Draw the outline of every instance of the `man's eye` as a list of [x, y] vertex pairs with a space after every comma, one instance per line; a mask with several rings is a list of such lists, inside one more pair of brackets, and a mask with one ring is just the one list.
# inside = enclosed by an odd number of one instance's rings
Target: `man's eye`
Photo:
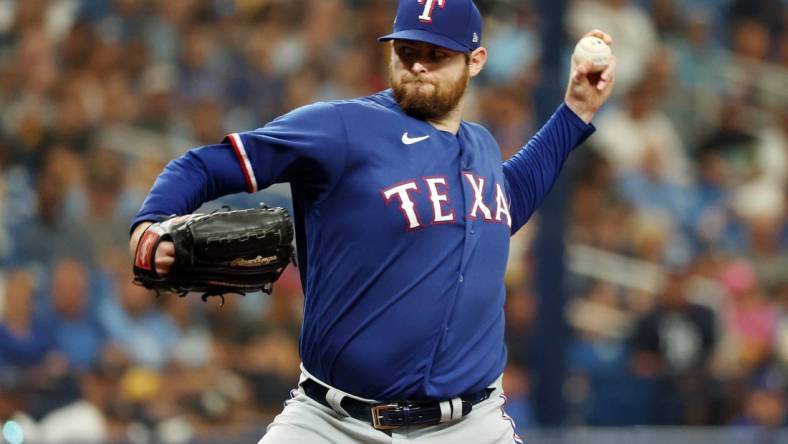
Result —
[[432, 58], [436, 60], [440, 60], [445, 59], [448, 55], [447, 53], [440, 51], [433, 51], [432, 54]]

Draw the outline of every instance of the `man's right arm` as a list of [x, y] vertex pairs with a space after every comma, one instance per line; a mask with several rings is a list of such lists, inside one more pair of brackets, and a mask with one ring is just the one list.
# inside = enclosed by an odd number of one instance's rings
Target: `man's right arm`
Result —
[[132, 228], [144, 221], [157, 221], [170, 216], [191, 213], [205, 202], [212, 200], [221, 196], [240, 192], [246, 190], [246, 181], [232, 147], [229, 142], [192, 149], [181, 157], [170, 162], [156, 180], [138, 213], [132, 221]]
[[[230, 134], [221, 144], [207, 146], [191, 150], [181, 157], [169, 163], [157, 179], [138, 213], [132, 221], [130, 247], [133, 256], [143, 231], [153, 222], [175, 215], [189, 214], [206, 202], [224, 195], [246, 191], [252, 193], [276, 183], [289, 182], [304, 184], [312, 188], [315, 198], [325, 195], [339, 179], [345, 166], [347, 150], [347, 138], [343, 120], [335, 107], [327, 103], [317, 103], [293, 111], [254, 131]], [[156, 252], [156, 265], [168, 270], [169, 254], [160, 259], [161, 253], [168, 253], [172, 243], [162, 242]]]
[[[130, 253], [134, 255], [140, 238], [147, 227], [153, 222], [172, 215], [191, 213], [203, 203], [224, 195], [240, 192], [246, 190], [246, 181], [230, 143], [224, 143], [190, 150], [183, 156], [170, 162], [157, 179], [138, 213], [132, 221], [132, 233], [130, 241]], [[157, 272], [165, 274], [174, 260], [174, 250], [171, 243], [164, 241], [156, 251], [156, 260]]]

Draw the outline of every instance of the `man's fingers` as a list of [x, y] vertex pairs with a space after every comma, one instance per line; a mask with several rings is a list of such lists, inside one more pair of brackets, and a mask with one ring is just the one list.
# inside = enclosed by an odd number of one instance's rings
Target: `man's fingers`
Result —
[[170, 267], [171, 269], [173, 262], [174, 264], [174, 259], [164, 259], [166, 260], [157, 261], [156, 270], [158, 275], [163, 276], [169, 273]]
[[168, 273], [175, 260], [175, 253], [174, 244], [171, 242], [161, 242], [156, 251], [156, 256], [155, 261], [157, 274], [163, 275]]
[[164, 241], [159, 244], [156, 252], [157, 258], [160, 254], [163, 256], [169, 256], [174, 257], [175, 252], [175, 248], [173, 242]]
[[161, 258], [157, 258], [156, 263], [156, 271], [160, 276], [168, 274], [170, 269], [174, 263], [175, 259], [170, 257], [165, 257]]
[[598, 29], [594, 29], [586, 34], [585, 36], [593, 36], [599, 38], [605, 42], [609, 46], [613, 44], [613, 40], [611, 36], [604, 32]]
[[617, 60], [615, 56], [611, 56], [610, 61], [606, 69], [603, 71], [602, 76], [603, 79], [609, 81], [613, 79], [615, 75], [615, 69], [617, 64]]
[[616, 60], [615, 56], [611, 56], [610, 62], [607, 68], [602, 72], [601, 77], [601, 81], [597, 85], [598, 90], [602, 91], [606, 87], [614, 82], [615, 76]]
[[573, 78], [572, 77], [572, 82], [577, 83], [581, 83], [586, 76], [592, 71], [593, 67], [593, 62], [587, 61], [576, 67]]

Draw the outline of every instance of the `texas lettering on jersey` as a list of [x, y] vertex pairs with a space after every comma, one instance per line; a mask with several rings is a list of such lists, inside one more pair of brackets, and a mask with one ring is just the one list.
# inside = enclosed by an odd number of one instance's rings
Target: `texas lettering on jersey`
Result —
[[[491, 206], [484, 202], [484, 195], [487, 179], [466, 172], [463, 177], [469, 184], [474, 194], [473, 203], [466, 217], [470, 220], [481, 219], [487, 222], [505, 223], [511, 228], [512, 223], [509, 204], [500, 185], [496, 183], [495, 188], [494, 216]], [[386, 204], [397, 203], [405, 219], [408, 231], [422, 228], [424, 224], [417, 211], [413, 196], [423, 193], [416, 179], [397, 184], [385, 189], [381, 193]], [[443, 177], [426, 177], [421, 180], [427, 191], [427, 198], [432, 202], [432, 224], [455, 223], [455, 210], [450, 206], [447, 179]]]

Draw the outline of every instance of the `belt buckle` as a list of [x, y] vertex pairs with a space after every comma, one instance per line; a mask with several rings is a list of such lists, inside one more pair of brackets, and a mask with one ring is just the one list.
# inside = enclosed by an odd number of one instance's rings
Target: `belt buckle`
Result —
[[374, 429], [381, 430], [391, 430], [396, 429], [400, 427], [399, 425], [393, 425], [395, 426], [381, 424], [382, 417], [381, 412], [384, 411], [394, 410], [400, 407], [398, 404], [393, 403], [391, 404], [378, 404], [371, 407], [372, 424]]

